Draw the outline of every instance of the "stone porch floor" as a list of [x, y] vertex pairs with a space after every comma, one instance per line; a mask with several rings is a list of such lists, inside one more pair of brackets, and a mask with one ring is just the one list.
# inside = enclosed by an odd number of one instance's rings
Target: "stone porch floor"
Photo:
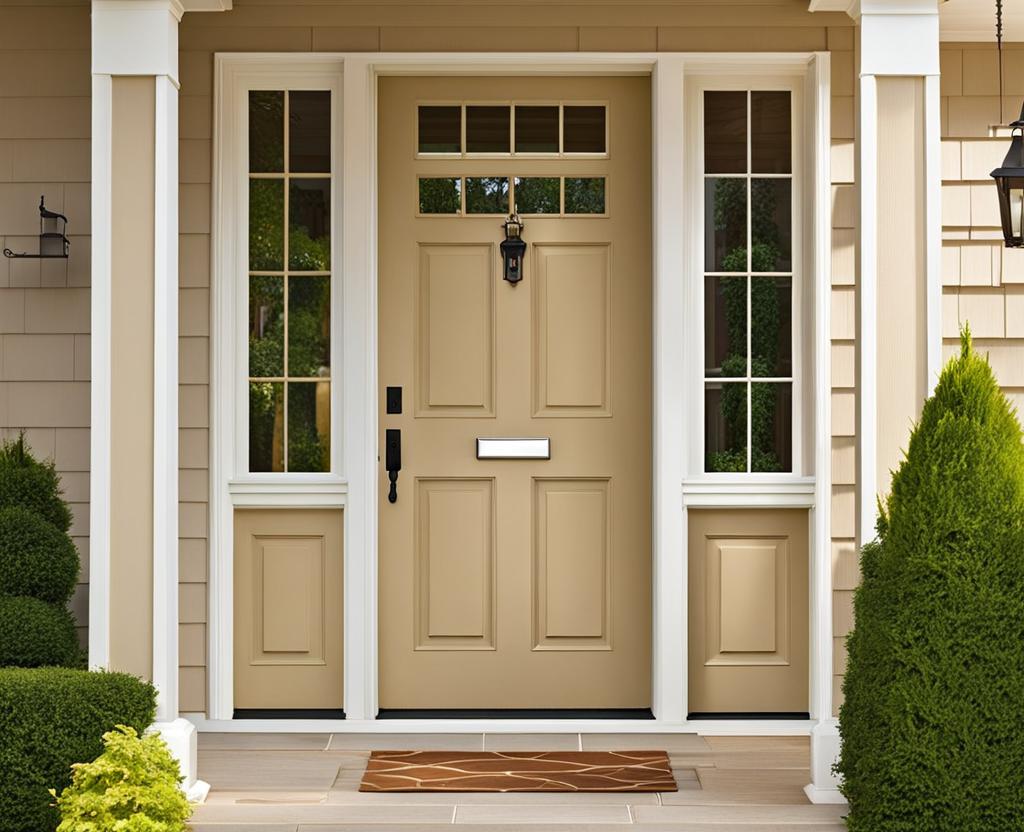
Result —
[[[610, 734], [200, 734], [198, 775], [213, 786], [206, 803], [195, 810], [193, 832], [357, 832], [437, 832], [454, 824], [483, 832], [608, 832], [635, 825], [649, 832], [784, 832], [837, 832], [846, 828], [840, 819], [846, 807], [810, 805], [802, 790], [809, 781], [809, 743], [806, 737], [789, 738], [701, 737], [691, 734], [614, 735]], [[662, 749], [669, 752], [679, 788], [678, 793], [620, 794], [361, 794], [358, 787], [370, 749], [411, 749], [432, 750], [559, 750]]]

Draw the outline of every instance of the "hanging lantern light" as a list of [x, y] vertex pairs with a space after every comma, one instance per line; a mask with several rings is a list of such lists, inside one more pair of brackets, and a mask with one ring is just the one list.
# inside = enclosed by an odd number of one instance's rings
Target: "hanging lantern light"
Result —
[[1022, 236], [1022, 216], [1024, 216], [1024, 109], [1021, 116], [1011, 124], [1011, 138], [1010, 147], [1001, 166], [990, 172], [997, 186], [1002, 228], [1005, 246], [1009, 248], [1016, 248], [1024, 246], [1024, 236]]
[[9, 258], [31, 258], [36, 259], [59, 258], [69, 258], [69, 241], [66, 235], [67, 218], [62, 214], [51, 211], [45, 207], [45, 198], [41, 195], [39, 207], [40, 220], [39, 253], [17, 253], [5, 247], [3, 254]]

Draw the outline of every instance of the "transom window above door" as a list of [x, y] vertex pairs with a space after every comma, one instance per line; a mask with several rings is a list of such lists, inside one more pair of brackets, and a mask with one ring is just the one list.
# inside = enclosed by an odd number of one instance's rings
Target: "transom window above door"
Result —
[[332, 104], [330, 91], [250, 91], [249, 95], [248, 234], [248, 357], [247, 361], [249, 453], [249, 472], [330, 472], [332, 315]]
[[602, 156], [608, 153], [607, 107], [603, 104], [577, 103], [454, 103], [450, 104], [422, 104], [418, 106], [416, 148], [419, 155], [457, 155]]
[[795, 202], [791, 92], [748, 90], [705, 90], [703, 97], [704, 379], [705, 445], [705, 471], [710, 473], [793, 472], [795, 386], [798, 382], [794, 310], [799, 287], [794, 267], [794, 230]]

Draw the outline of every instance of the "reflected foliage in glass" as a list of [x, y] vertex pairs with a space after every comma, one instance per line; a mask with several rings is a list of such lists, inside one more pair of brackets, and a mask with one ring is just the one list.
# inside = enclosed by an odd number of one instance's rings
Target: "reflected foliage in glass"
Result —
[[747, 184], [745, 179], [735, 178], [706, 178], [705, 183], [705, 270], [712, 272], [743, 272], [747, 270], [745, 241], [746, 237], [746, 216]]
[[466, 210], [468, 214], [509, 214], [509, 179], [505, 177], [467, 177], [465, 181], [466, 193]]
[[249, 279], [249, 376], [257, 378], [280, 377], [284, 375], [284, 320], [283, 277], [253, 275]]
[[330, 204], [331, 184], [329, 179], [291, 179], [289, 194], [289, 269], [299, 271], [326, 271], [330, 269]]
[[515, 177], [515, 210], [521, 214], [560, 214], [560, 179], [556, 177]]
[[461, 178], [455, 177], [431, 177], [429, 178], [420, 178], [418, 182], [419, 208], [419, 214], [442, 214], [455, 215], [461, 212]]
[[324, 472], [330, 470], [330, 383], [326, 381], [311, 382], [288, 382], [288, 470], [294, 472]]
[[284, 189], [283, 180], [275, 179], [250, 179], [249, 184], [249, 270], [254, 271], [278, 271], [283, 269], [284, 221]]
[[747, 472], [747, 441], [746, 428], [747, 406], [747, 382], [710, 382], [705, 385], [705, 470], [709, 472]]
[[565, 214], [604, 214], [606, 209], [605, 190], [605, 179], [601, 177], [566, 177], [564, 181], [565, 199]]
[[284, 472], [284, 409], [283, 382], [249, 382], [249, 472]]
[[290, 277], [288, 283], [288, 376], [293, 377], [328, 377], [330, 373], [330, 278], [326, 277]]
[[769, 383], [752, 383], [751, 388], [751, 470], [755, 472], [791, 472], [792, 465], [792, 382], [773, 382]]
[[745, 377], [747, 372], [746, 359], [747, 304], [747, 277], [716, 277], [705, 277], [705, 376], [710, 377]]

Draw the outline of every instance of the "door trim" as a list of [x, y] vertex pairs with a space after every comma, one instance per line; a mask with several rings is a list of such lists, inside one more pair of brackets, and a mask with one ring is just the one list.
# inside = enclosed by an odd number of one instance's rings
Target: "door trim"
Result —
[[[652, 567], [652, 721], [555, 722], [414, 720], [401, 725], [403, 731], [554, 730], [695, 731], [704, 734], [805, 734], [832, 715], [832, 661], [830, 529], [829, 304], [830, 268], [829, 53], [592, 53], [482, 54], [411, 53], [219, 54], [215, 56], [215, 118], [211, 296], [213, 305], [212, 364], [208, 694], [206, 715], [186, 714], [203, 731], [395, 731], [395, 721], [377, 721], [377, 434], [377, 77], [391, 74], [430, 75], [650, 75], [652, 91], [653, 414]], [[691, 346], [679, 322], [693, 302], [678, 276], [688, 274], [682, 234], [689, 212], [684, 187], [684, 82], [688, 73], [746, 74], [763, 71], [801, 76], [807, 88], [809, 151], [814, 159], [808, 206], [815, 307], [812, 383], [815, 396], [811, 556], [811, 721], [687, 721], [685, 514], [682, 488], [690, 469], [685, 438], [693, 428], [687, 404], [693, 393], [678, 370]], [[225, 193], [232, 193], [231, 160], [238, 149], [224, 141], [224, 127], [233, 117], [232, 83], [242, 73], [269, 79], [332, 65], [342, 76], [341, 147], [341, 239], [342, 350], [341, 479], [329, 485], [344, 491], [344, 531], [345, 721], [232, 720], [232, 513], [237, 502], [228, 489], [232, 425], [217, 400], [233, 387], [231, 350], [238, 301], [224, 287], [238, 259], [237, 236], [224, 220]], [[310, 483], [295, 502], [322, 501], [321, 483]]]

